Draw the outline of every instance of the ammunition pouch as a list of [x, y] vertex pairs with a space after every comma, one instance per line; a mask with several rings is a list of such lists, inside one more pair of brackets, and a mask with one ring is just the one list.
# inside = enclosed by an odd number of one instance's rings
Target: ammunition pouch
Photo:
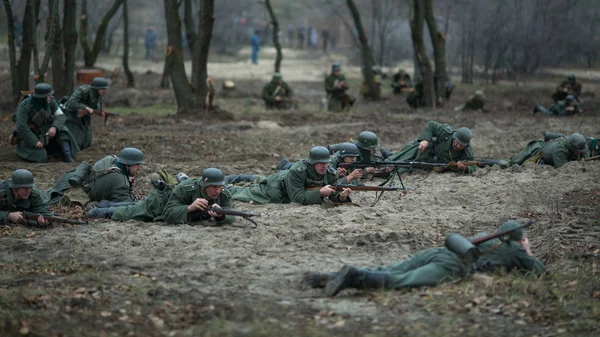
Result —
[[456, 254], [462, 259], [471, 264], [475, 262], [479, 257], [479, 252], [476, 246], [472, 244], [469, 240], [457, 234], [450, 234], [445, 241], [445, 247], [449, 250]]

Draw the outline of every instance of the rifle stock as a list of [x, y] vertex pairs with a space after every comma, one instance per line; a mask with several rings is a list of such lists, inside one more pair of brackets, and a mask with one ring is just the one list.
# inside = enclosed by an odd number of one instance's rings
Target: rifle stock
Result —
[[84, 225], [89, 223], [85, 221], [74, 220], [57, 216], [50, 216], [42, 214], [28, 213], [23, 213], [24, 218], [28, 220], [37, 220], [39, 216], [43, 216], [44, 218], [50, 222], [58, 223], [79, 224]]
[[590, 157], [589, 158], [585, 158], [584, 161], [591, 161], [600, 159], [600, 155], [596, 156]]
[[260, 217], [261, 215], [256, 213], [252, 213], [246, 212], [230, 209], [225, 209], [221, 207], [216, 207], [212, 209], [215, 213], [222, 215], [240, 216], [241, 217], [245, 219], [254, 224], [255, 228], [259, 225], [250, 217]]

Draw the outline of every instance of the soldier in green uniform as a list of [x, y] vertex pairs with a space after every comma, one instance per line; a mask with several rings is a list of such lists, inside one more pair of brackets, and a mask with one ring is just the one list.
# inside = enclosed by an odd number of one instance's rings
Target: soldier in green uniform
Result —
[[66, 125], [73, 134], [80, 149], [84, 149], [90, 147], [92, 142], [92, 136], [91, 121], [94, 110], [99, 111], [101, 116], [103, 116], [102, 102], [102, 98], [108, 87], [108, 80], [100, 77], [95, 77], [90, 85], [82, 85], [76, 89], [65, 104], [65, 111], [67, 118]]
[[204, 170], [202, 178], [190, 178], [177, 185], [172, 192], [164, 208], [164, 212], [163, 217], [166, 222], [172, 224], [187, 224], [198, 221], [214, 219], [217, 224], [226, 224], [234, 222], [236, 217], [216, 214], [213, 209], [217, 206], [226, 209], [231, 209], [231, 196], [229, 192], [223, 189], [225, 183], [223, 174], [219, 169], [213, 168], [209, 168]]
[[[250, 187], [232, 186], [228, 188], [234, 200], [239, 200], [258, 204], [271, 203], [287, 203], [296, 202], [305, 205], [322, 203], [325, 197], [334, 202], [348, 202], [351, 189], [345, 189], [341, 192], [337, 192], [329, 186], [340, 179], [336, 170], [329, 166], [330, 152], [325, 147], [317, 146], [310, 150], [309, 158], [299, 160], [287, 170], [283, 170], [264, 178], [257, 184]], [[319, 187], [321, 189], [307, 190], [311, 187]]]
[[481, 90], [476, 90], [468, 99], [465, 103], [465, 104], [459, 106], [454, 109], [455, 112], [467, 110], [473, 110], [478, 111], [476, 110], [484, 111], [485, 99], [485, 95], [483, 91]]
[[[589, 152], [589, 156], [592, 157], [600, 155], [600, 138], [586, 137], [586, 141], [588, 146]], [[566, 137], [566, 135], [558, 133], [550, 132], [544, 132], [544, 142], [547, 142], [551, 140], [556, 139], [563, 137]]]
[[[470, 161], [474, 160], [474, 155], [470, 143], [472, 136], [472, 132], [464, 126], [455, 131], [452, 126], [434, 121], [429, 121], [417, 139], [406, 145], [398, 152], [390, 155], [386, 160], [389, 161], [417, 161], [433, 163], [445, 163], [457, 161], [457, 170], [467, 173], [475, 172], [476, 166], [466, 166], [459, 161]], [[412, 168], [400, 168], [401, 173], [408, 173], [412, 172]]]
[[287, 82], [283, 81], [280, 73], [275, 73], [272, 77], [272, 81], [265, 85], [262, 91], [262, 97], [266, 104], [267, 109], [275, 108], [280, 109], [290, 109], [293, 104], [292, 100], [293, 92]]
[[[337, 171], [340, 178], [336, 183], [339, 184], [352, 184], [356, 185], [359, 184], [359, 180], [363, 175], [362, 169], [356, 168], [346, 168], [338, 167], [338, 164], [343, 163], [351, 163], [356, 161], [360, 156], [358, 148], [354, 143], [344, 142], [346, 143], [334, 144], [335, 151], [332, 155], [329, 162], [330, 168]], [[332, 151], [331, 146], [329, 151]]]
[[[39, 190], [35, 189], [33, 174], [29, 171], [24, 169], [18, 169], [13, 172], [11, 181], [0, 182], [0, 224], [17, 223], [15, 224], [47, 225], [50, 223], [44, 217], [44, 215], [51, 216], [52, 214], [48, 204], [42, 200]], [[27, 221], [24, 217], [23, 212], [41, 214], [36, 220], [31, 220]]]
[[18, 156], [27, 161], [40, 163], [47, 161], [48, 155], [56, 153], [61, 154], [65, 162], [73, 162], [72, 156], [76, 154], [80, 150], [71, 132], [65, 125], [65, 116], [52, 95], [54, 92], [49, 84], [45, 83], [36, 84], [33, 94], [29, 97], [25, 98], [19, 105], [14, 118], [16, 125], [18, 140], [16, 148], [16, 152]]
[[562, 116], [573, 115], [579, 113], [583, 111], [577, 103], [575, 96], [571, 95], [568, 95], [565, 100], [561, 100], [553, 104], [550, 108], [546, 108], [541, 105], [537, 104], [534, 106], [533, 113], [539, 112], [547, 116]]
[[[522, 230], [518, 229], [504, 237], [491, 240], [479, 245], [478, 249], [481, 255], [474, 263], [467, 258], [463, 258], [448, 248], [430, 248], [419, 252], [412, 257], [401, 262], [369, 269], [359, 269], [346, 264], [339, 272], [310, 274], [306, 279], [314, 288], [321, 288], [325, 283], [325, 293], [329, 296], [335, 296], [342, 290], [347, 288], [364, 289], [397, 289], [428, 286], [432, 287], [442, 283], [451, 282], [462, 278], [472, 272], [474, 264], [480, 270], [496, 270], [500, 268], [513, 269], [540, 274], [544, 274], [546, 270], [541, 262], [532, 255], [528, 239], [524, 238]], [[521, 225], [515, 221], [508, 221], [499, 227], [499, 231], [510, 230]]]
[[135, 177], [141, 170], [141, 164], [145, 164], [142, 152], [136, 148], [124, 148], [118, 157], [113, 155], [107, 156], [98, 161], [91, 167], [87, 163], [83, 163], [73, 172], [66, 174], [59, 179], [52, 188], [45, 193], [45, 199], [53, 203], [60, 202], [65, 196], [72, 202], [85, 205], [92, 201], [104, 203], [104, 207], [117, 206], [122, 206], [123, 204], [113, 205], [109, 203], [120, 203], [124, 202], [127, 204], [138, 201], [132, 190]]
[[521, 165], [527, 162], [531, 162], [548, 165], [558, 168], [570, 161], [578, 160], [589, 157], [589, 149], [586, 138], [582, 134], [574, 133], [566, 137], [562, 137], [545, 141], [541, 139], [529, 142], [525, 148], [517, 155], [511, 158], [507, 161], [502, 161], [501, 167], [505, 167], [513, 165]]
[[573, 95], [578, 102], [581, 96], [582, 86], [580, 82], [576, 80], [575, 74], [570, 74], [567, 79], [560, 83], [552, 97], [553, 97], [554, 102], [562, 101], [565, 100], [568, 95]]
[[341, 67], [339, 63], [333, 63], [331, 74], [326, 77], [324, 82], [328, 103], [328, 111], [337, 112], [348, 111], [353, 106], [355, 99], [350, 95], [346, 93], [349, 88], [345, 81], [345, 76], [341, 72]]

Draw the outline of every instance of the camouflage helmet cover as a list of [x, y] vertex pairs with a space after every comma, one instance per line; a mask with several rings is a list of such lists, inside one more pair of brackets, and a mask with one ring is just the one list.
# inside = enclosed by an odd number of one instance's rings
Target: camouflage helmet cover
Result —
[[[518, 222], [513, 220], [509, 220], [502, 224], [498, 229], [499, 232], [510, 230], [523, 226]], [[522, 239], [524, 235], [523, 230], [519, 228], [508, 234], [508, 239], [511, 240], [517, 241]]]
[[221, 170], [220, 170], [216, 168], [208, 168], [203, 171], [203, 172], [200, 184], [201, 187], [214, 186], [221, 186], [225, 185], [224, 179], [225, 179], [224, 175]]
[[18, 169], [13, 172], [11, 180], [9, 183], [9, 187], [14, 189], [18, 188], [23, 187], [29, 188], [34, 186], [34, 181], [33, 174], [29, 170], [23, 169]]
[[44, 98], [53, 94], [55, 92], [54, 91], [48, 83], [40, 83], [35, 85], [34, 89], [34, 93], [32, 95], [33, 97], [38, 98]]
[[310, 149], [309, 157], [306, 161], [311, 164], [320, 163], [328, 163], [330, 160], [330, 153], [328, 149], [322, 146], [316, 146]]
[[470, 145], [469, 144], [472, 137], [472, 133], [471, 130], [465, 127], [461, 127], [456, 131], [454, 132], [453, 137], [459, 143], [464, 146]]

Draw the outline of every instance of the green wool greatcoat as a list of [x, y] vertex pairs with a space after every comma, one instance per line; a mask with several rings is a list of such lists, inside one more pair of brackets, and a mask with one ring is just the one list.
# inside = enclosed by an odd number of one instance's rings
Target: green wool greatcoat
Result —
[[[547, 165], [551, 165], [558, 168], [570, 161], [580, 160], [582, 157], [574, 154], [571, 150], [568, 149], [565, 143], [565, 137], [560, 137], [562, 138], [553, 139], [547, 142], [540, 140], [536, 140], [529, 142], [525, 148], [517, 155], [509, 159], [509, 165], [521, 165], [530, 159], [536, 163], [539, 159], [543, 159], [543, 163]], [[589, 158], [589, 147], [586, 147], [583, 154], [583, 158]]]
[[132, 185], [129, 179], [129, 174], [125, 166], [119, 163], [116, 156], [107, 156], [96, 162], [93, 166], [88, 179], [85, 184], [87, 193], [92, 201], [100, 201], [105, 200], [113, 202], [133, 202], [137, 200], [132, 190]]
[[90, 147], [92, 142], [92, 135], [91, 124], [92, 116], [87, 114], [80, 118], [79, 115], [78, 110], [82, 110], [88, 107], [95, 110], [102, 110], [102, 96], [99, 95], [97, 89], [93, 89], [90, 85], [82, 85], [72, 93], [65, 105], [66, 120], [65, 124], [71, 131], [80, 149], [84, 149]]
[[[535, 257], [528, 255], [519, 243], [511, 240], [502, 242], [497, 238], [478, 245], [478, 249], [481, 255], [474, 264], [479, 269], [486, 271], [487, 269], [492, 270], [504, 269], [507, 271], [516, 270], [524, 272], [532, 272], [536, 274], [545, 274], [546, 270], [542, 262]], [[484, 232], [476, 236], [483, 236], [489, 234]]]
[[[7, 217], [10, 212], [25, 212], [45, 215], [50, 216], [52, 215], [49, 205], [44, 201], [43, 201], [40, 193], [37, 189], [33, 188], [28, 199], [25, 200], [17, 199], [13, 196], [12, 188], [8, 187], [7, 181], [3, 183], [0, 183], [0, 224], [7, 224], [8, 222]], [[31, 225], [37, 225], [37, 220], [30, 220], [27, 222]]]
[[439, 248], [430, 248], [420, 251], [410, 258], [397, 263], [377, 267], [369, 270], [373, 271], [386, 272], [390, 274], [389, 283], [385, 286], [390, 289], [397, 289], [427, 286], [432, 287], [442, 283], [455, 281], [467, 275], [471, 270], [471, 265], [462, 259], [456, 254], [446, 248], [437, 247]]
[[[423, 130], [416, 140], [404, 146], [400, 151], [389, 156], [385, 161], [418, 161], [434, 163], [444, 163], [456, 161], [471, 161], [475, 159], [471, 145], [467, 145], [463, 150], [456, 150], [452, 147], [453, 135], [456, 131], [448, 124], [444, 124], [434, 121], [429, 121], [425, 126]], [[418, 147], [419, 143], [424, 140], [429, 141], [429, 147], [423, 152], [419, 152]], [[466, 172], [471, 173], [475, 171], [476, 166], [469, 166]], [[401, 168], [400, 171], [406, 173], [412, 172], [412, 168]]]
[[[77, 154], [80, 150], [71, 132], [65, 125], [65, 115], [60, 109], [54, 97], [49, 104], [43, 99], [38, 99], [31, 97], [27, 97], [20, 103], [15, 115], [15, 120], [19, 141], [16, 147], [16, 152], [18, 156], [27, 161], [34, 162], [47, 162], [48, 154], [57, 153], [61, 153], [59, 142], [70, 142], [72, 155]], [[46, 138], [46, 134], [52, 126], [58, 130], [54, 138]], [[42, 141], [44, 148], [36, 148], [35, 146], [38, 141]]]
[[[190, 205], [198, 198], [203, 198], [209, 201], [209, 209], [214, 203], [225, 209], [231, 209], [231, 195], [228, 190], [224, 189], [216, 199], [210, 199], [206, 194], [203, 187], [200, 186], [201, 178], [190, 178], [177, 185], [173, 190], [165, 206], [163, 216], [166, 222], [172, 224], [189, 224], [195, 221], [208, 220], [212, 218], [206, 213], [198, 212], [188, 213], [187, 208]], [[235, 217], [227, 215], [224, 218], [216, 220], [217, 224], [227, 224], [235, 221]]]
[[[346, 93], [349, 88], [345, 80], [345, 76], [341, 74], [336, 77], [332, 73], [325, 78], [324, 82], [325, 90], [327, 95], [328, 103], [328, 111], [333, 112], [343, 112], [347, 105], [351, 105], [355, 99]], [[344, 85], [340, 88], [338, 86], [339, 81], [344, 81]]]
[[280, 108], [284, 108], [291, 107], [291, 102], [276, 101], [274, 97], [279, 96], [285, 98], [292, 98], [293, 92], [287, 82], [283, 81], [278, 85], [277, 81], [271, 81], [263, 87], [262, 94], [262, 98], [265, 102], [268, 108], [274, 108], [272, 107]]
[[[234, 200], [239, 200], [248, 202], [252, 201], [259, 204], [270, 203], [287, 203], [296, 202], [304, 205], [315, 204], [319, 204], [324, 201], [318, 189], [314, 190], [306, 190], [310, 187], [321, 187], [330, 184], [335, 184], [339, 177], [336, 170], [329, 166], [325, 175], [319, 175], [315, 170], [313, 165], [303, 159], [296, 162], [290, 169], [281, 171], [266, 177], [260, 183], [250, 187], [232, 186], [228, 188]], [[339, 193], [335, 192], [329, 198], [330, 201], [339, 202]]]

